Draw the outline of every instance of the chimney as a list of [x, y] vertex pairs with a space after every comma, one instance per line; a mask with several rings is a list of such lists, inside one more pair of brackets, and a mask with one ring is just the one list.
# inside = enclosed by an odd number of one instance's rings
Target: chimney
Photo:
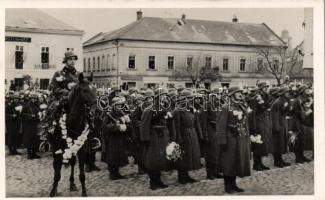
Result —
[[185, 21], [186, 17], [186, 15], [184, 14], [182, 14], [182, 19], [181, 17], [182, 21]]
[[142, 13], [141, 8], [140, 10], [136, 12], [137, 16], [137, 20], [138, 20], [142, 19]]
[[238, 19], [236, 15], [233, 15], [232, 22], [238, 22]]

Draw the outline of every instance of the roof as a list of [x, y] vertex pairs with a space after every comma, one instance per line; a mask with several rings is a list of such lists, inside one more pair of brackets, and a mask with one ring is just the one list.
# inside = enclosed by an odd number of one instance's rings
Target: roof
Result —
[[285, 46], [285, 42], [277, 35], [264, 23], [260, 24], [247, 23], [214, 21], [198, 20], [186, 19], [185, 22], [179, 19], [171, 18], [165, 18], [145, 17], [114, 31], [104, 33], [100, 33], [91, 38], [83, 44], [85, 46], [118, 39], [148, 41], [170, 42], [195, 43], [223, 44], [244, 45], [282, 46]]
[[16, 31], [35, 32], [41, 32], [63, 34], [71, 34], [82, 35], [83, 31], [78, 29], [59, 20], [45, 13], [38, 9], [23, 8], [9, 8], [11, 9], [6, 9], [5, 14], [5, 22], [6, 30]]

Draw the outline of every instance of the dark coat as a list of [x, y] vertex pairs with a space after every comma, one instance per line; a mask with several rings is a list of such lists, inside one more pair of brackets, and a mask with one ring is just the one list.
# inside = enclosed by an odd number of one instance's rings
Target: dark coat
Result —
[[[53, 93], [55, 99], [60, 99], [64, 96], [67, 96], [69, 90], [68, 85], [68, 84], [72, 82], [76, 83], [78, 80], [79, 72], [78, 72], [75, 70], [69, 70], [66, 66], [60, 71], [55, 72], [51, 80], [51, 82], [49, 88]], [[61, 77], [60, 76], [64, 77], [64, 80], [62, 81], [57, 81], [57, 77]]]
[[271, 128], [270, 109], [269, 99], [267, 95], [267, 94], [262, 93], [261, 95], [264, 102], [265, 103], [260, 103], [255, 99], [251, 100], [249, 105], [252, 111], [252, 112], [248, 114], [248, 115], [250, 134], [257, 135], [261, 135], [261, 136], [263, 143], [261, 144], [252, 144], [252, 149], [254, 153], [262, 156], [266, 156], [273, 151], [273, 145]]
[[170, 169], [171, 165], [170, 161], [166, 158], [166, 148], [169, 143], [171, 139], [170, 137], [170, 133], [168, 128], [167, 121], [164, 117], [167, 113], [163, 111], [144, 110], [142, 114], [140, 125], [140, 132], [141, 136], [140, 137], [141, 141], [147, 145], [145, 154], [144, 163], [145, 167], [150, 170], [157, 171], [161, 171]]
[[21, 105], [13, 102], [11, 103], [6, 104], [5, 111], [5, 124], [7, 132], [7, 137], [8, 137], [6, 141], [7, 141], [8, 145], [16, 145], [16, 147], [19, 143], [20, 128], [22, 124], [22, 117], [20, 112], [15, 110], [15, 107]]
[[39, 116], [38, 113], [40, 110], [39, 105], [36, 103], [29, 102], [27, 103], [26, 103], [22, 110], [23, 131], [23, 144], [27, 147], [33, 146], [36, 145], [38, 140], [39, 140], [38, 133]]
[[[280, 97], [274, 101], [271, 108], [272, 131], [273, 141], [273, 153], [276, 153], [283, 154], [287, 152], [288, 138], [288, 123], [289, 107], [289, 102], [284, 97]], [[287, 103], [287, 106], [285, 106], [285, 103]]]
[[[250, 142], [248, 130], [247, 113], [246, 109], [243, 105], [239, 104], [231, 103], [231, 110], [227, 105], [223, 107], [222, 111], [220, 114], [219, 120], [217, 123], [223, 127], [224, 123], [227, 127], [223, 130], [219, 129], [226, 134], [226, 144], [222, 146], [221, 157], [221, 164], [224, 175], [229, 176], [237, 176], [241, 177], [250, 176], [251, 173], [250, 168]], [[233, 111], [240, 111], [243, 113], [243, 117], [240, 121], [237, 116], [235, 116]]]
[[199, 138], [203, 138], [202, 132], [199, 121], [198, 117], [198, 113], [193, 113], [189, 111], [185, 111], [175, 110], [174, 113], [174, 120], [176, 132], [176, 142], [180, 145], [183, 152], [182, 159], [176, 163], [178, 169], [190, 171], [192, 170], [196, 170], [201, 168], [201, 155], [199, 143]]
[[116, 121], [120, 121], [120, 123], [122, 123], [120, 120], [121, 114], [114, 111], [113, 111], [109, 113], [110, 114], [105, 116], [103, 133], [106, 151], [106, 161], [109, 167], [122, 167], [127, 165], [128, 163], [127, 144], [127, 140], [129, 133], [130, 135], [130, 131], [129, 126], [125, 132], [121, 132], [118, 127], [116, 123]]

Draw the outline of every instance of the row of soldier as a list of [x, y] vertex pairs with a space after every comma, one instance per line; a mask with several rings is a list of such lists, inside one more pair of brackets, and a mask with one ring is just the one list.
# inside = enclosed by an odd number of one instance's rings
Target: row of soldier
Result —
[[[204, 89], [195, 89], [195, 95], [193, 90], [184, 88], [167, 90], [159, 88], [155, 90], [148, 89], [142, 90], [131, 89], [128, 93], [122, 92], [117, 88], [113, 88], [109, 96], [110, 112], [102, 112], [97, 121], [99, 129], [103, 138], [102, 160], [107, 162], [111, 180], [126, 178], [119, 173], [119, 168], [128, 164], [128, 156], [134, 156], [140, 174], [147, 173], [150, 179], [150, 188], [155, 189], [168, 187], [160, 180], [161, 171], [174, 169], [178, 170], [178, 182], [182, 184], [197, 182], [189, 175], [189, 171], [201, 169], [201, 156], [204, 160], [208, 179], [225, 178], [225, 191], [229, 193], [244, 191], [236, 185], [236, 177], [251, 176], [250, 160], [252, 151], [253, 169], [259, 171], [271, 169], [263, 164], [262, 157], [273, 154], [274, 166], [282, 168], [291, 164], [281, 158], [289, 149], [295, 153], [295, 160], [297, 164], [312, 161], [304, 156], [306, 140], [310, 143], [313, 133], [313, 109], [312, 90], [309, 86], [296, 84], [279, 88], [275, 87], [270, 89], [266, 82], [261, 82], [257, 87], [243, 90], [238, 87], [232, 87], [226, 91], [218, 88], [211, 91]], [[182, 158], [174, 162], [169, 161], [166, 157], [166, 147], [172, 140], [180, 145], [182, 150]], [[130, 114], [130, 121], [126, 123], [124, 117]], [[212, 93], [215, 98], [210, 98]]]

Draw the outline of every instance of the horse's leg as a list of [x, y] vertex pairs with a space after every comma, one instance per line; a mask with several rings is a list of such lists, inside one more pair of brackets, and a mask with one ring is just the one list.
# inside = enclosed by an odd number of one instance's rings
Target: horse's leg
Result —
[[57, 195], [57, 187], [61, 177], [61, 173], [59, 172], [61, 172], [62, 164], [62, 156], [60, 153], [59, 155], [53, 154], [53, 160], [54, 158], [53, 162], [54, 174], [54, 180], [51, 192], [50, 193], [50, 197], [53, 197]]
[[79, 150], [77, 156], [78, 154], [79, 168], [79, 178], [81, 183], [82, 189], [82, 196], [85, 197], [87, 196], [86, 188], [85, 183], [85, 173], [84, 168], [86, 156], [86, 153], [84, 147]]
[[74, 182], [74, 169], [76, 162], [76, 156], [73, 156], [70, 160], [71, 171], [70, 180], [70, 191], [77, 191], [77, 188]]

